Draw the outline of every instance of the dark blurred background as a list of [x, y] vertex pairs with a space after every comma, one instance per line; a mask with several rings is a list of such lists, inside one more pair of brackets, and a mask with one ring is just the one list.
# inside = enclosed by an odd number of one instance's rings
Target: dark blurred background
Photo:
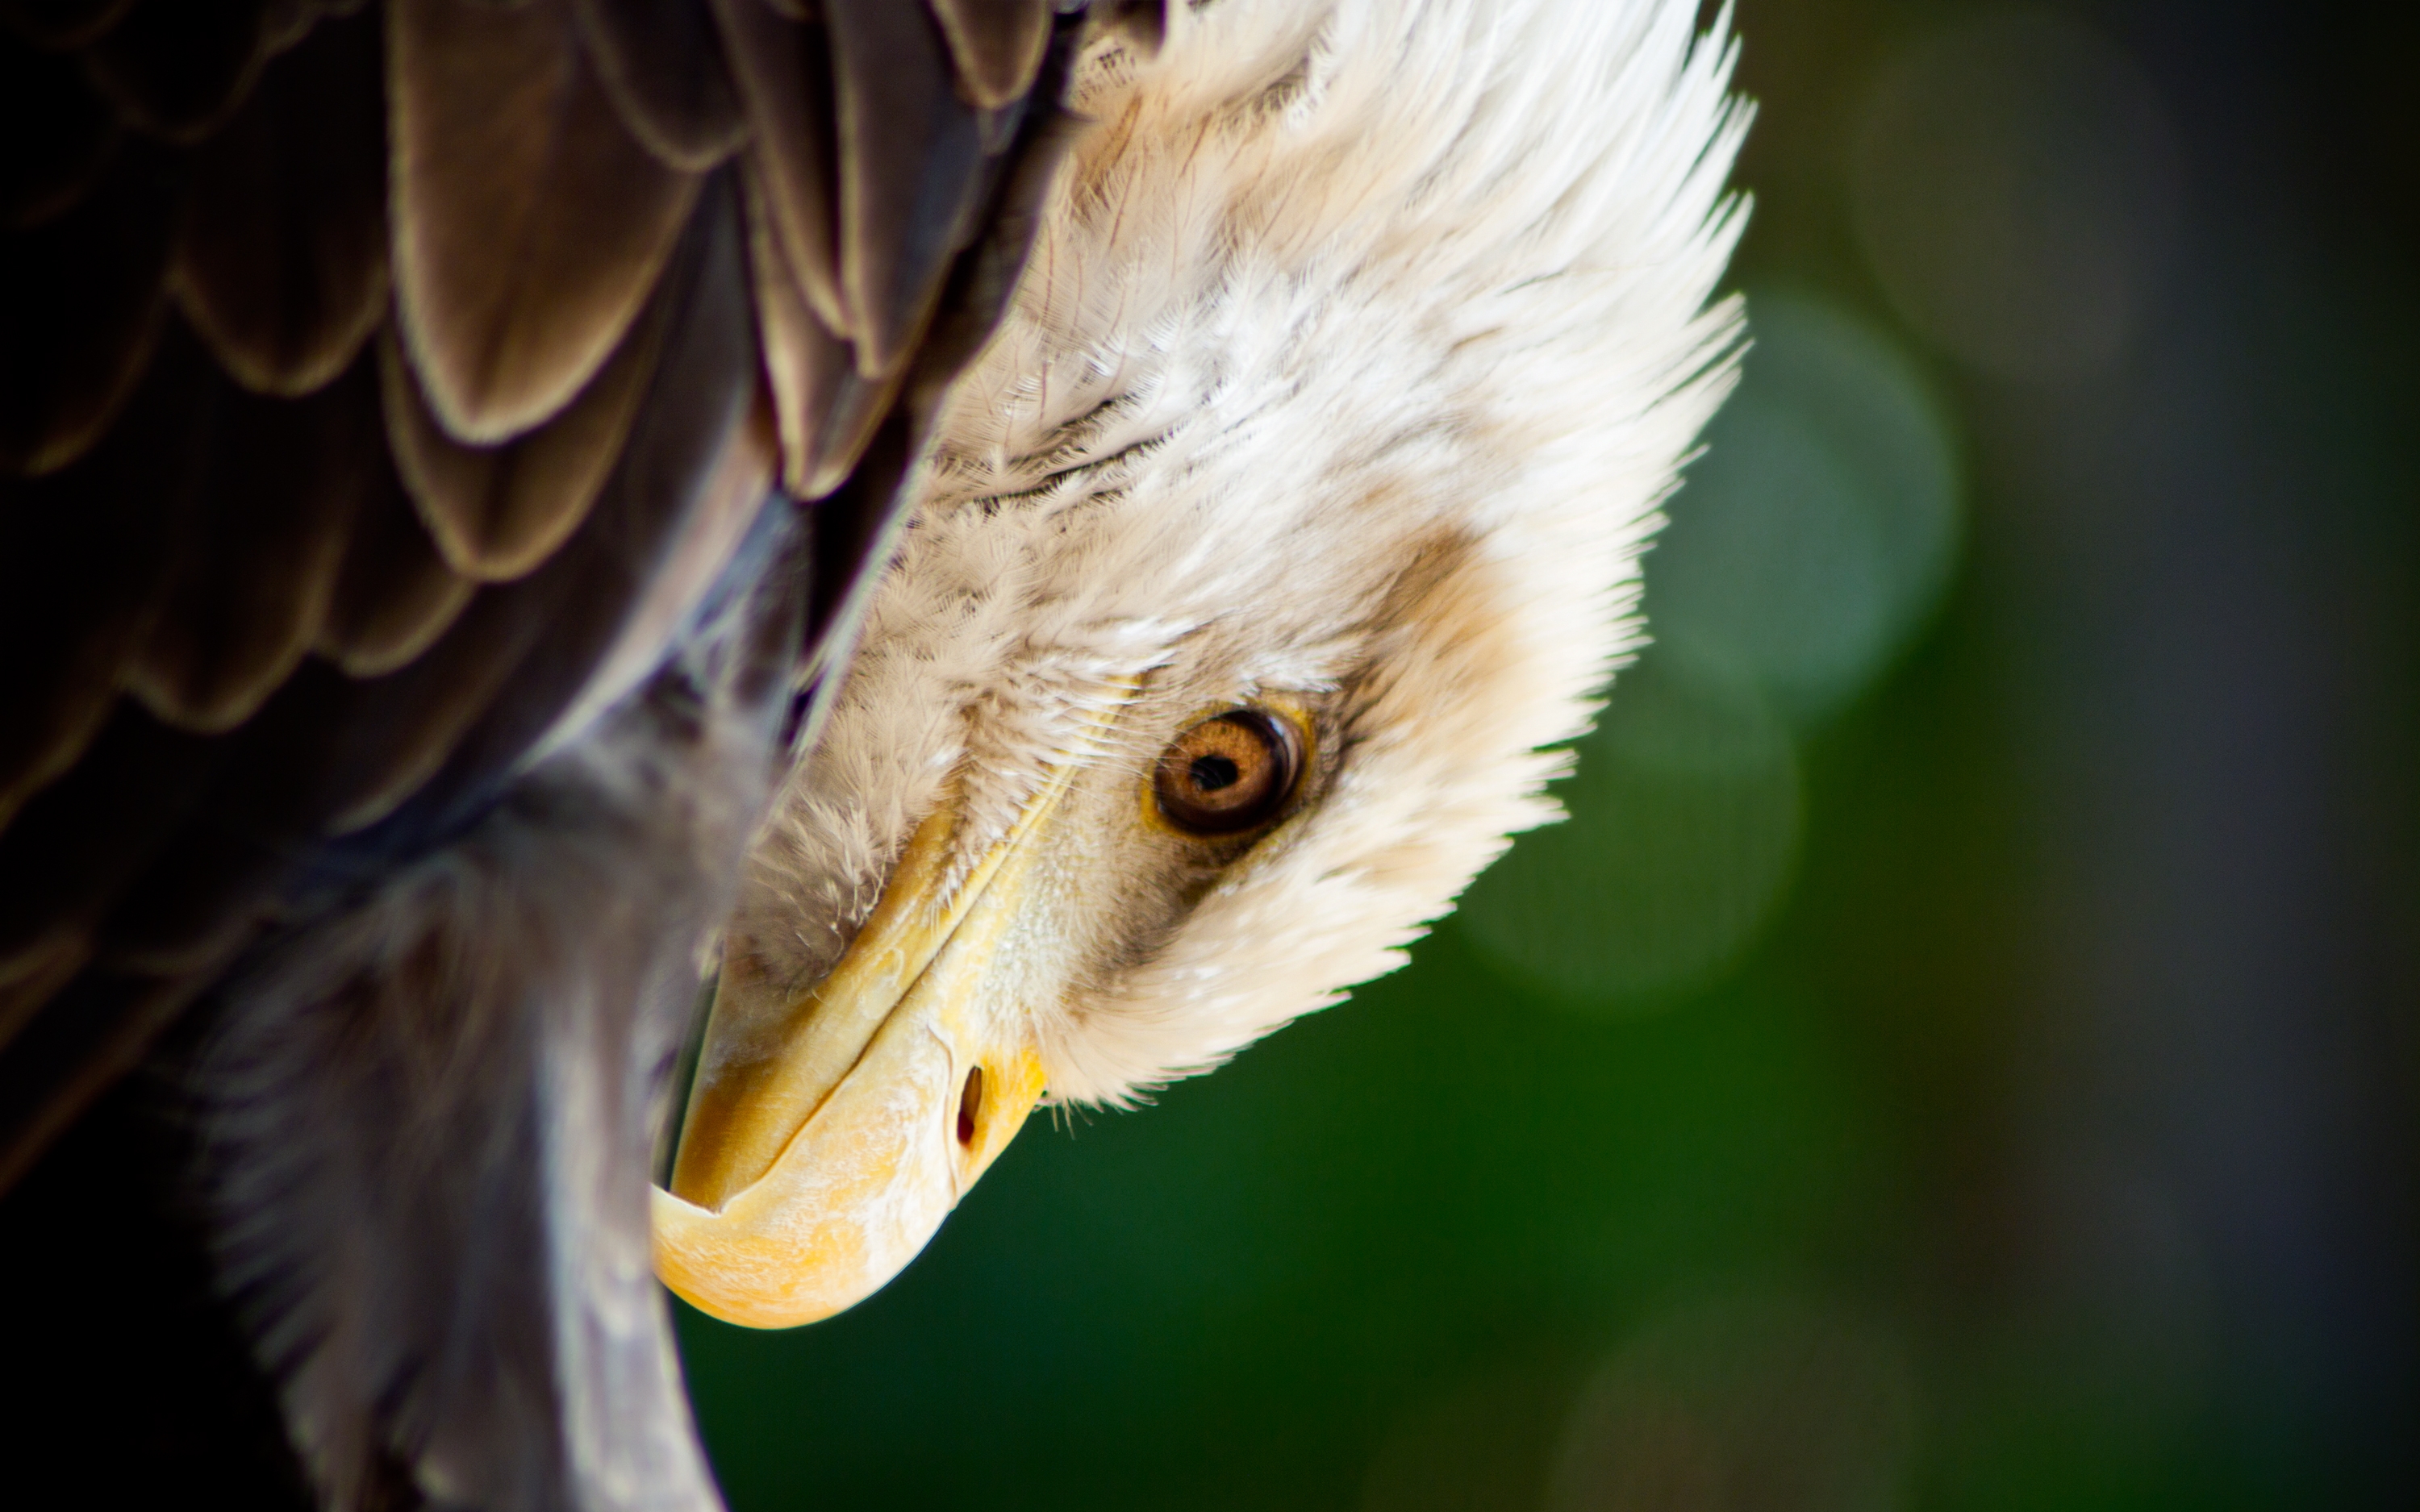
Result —
[[1742, 85], [1762, 107], [1740, 176], [1759, 203], [1736, 271], [1760, 343], [1648, 568], [1655, 648], [1623, 680], [1566, 794], [1574, 822], [1524, 841], [1399, 973], [1135, 1115], [1037, 1120], [908, 1273], [853, 1314], [793, 1335], [751, 1335], [683, 1315], [688, 1362], [713, 1458], [736, 1508], [1309, 1508], [1395, 1512], [2410, 1507], [2420, 1501], [2420, 1265], [2415, 1265], [2415, 921], [2420, 921], [2420, 520], [2413, 194], [2420, 185], [2420, 24], [2412, 7], [2187, 1], [2021, 8], [1926, 0], [1741, 0]]

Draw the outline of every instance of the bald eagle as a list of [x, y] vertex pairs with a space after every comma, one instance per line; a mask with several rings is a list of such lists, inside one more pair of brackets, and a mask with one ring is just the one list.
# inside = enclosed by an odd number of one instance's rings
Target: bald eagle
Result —
[[1637, 630], [1637, 563], [1683, 455], [1732, 379], [1741, 313], [1712, 298], [1744, 214], [1724, 186], [1746, 116], [1728, 91], [1733, 50], [1684, 0], [0, 0], [11, 132], [0, 346], [0, 1247], [20, 1300], [8, 1359], [52, 1369], [51, 1405], [11, 1425], [28, 1449], [87, 1443], [97, 1482], [183, 1495], [203, 1476], [326, 1506], [711, 1506], [656, 1279], [720, 1318], [783, 1327], [849, 1306], [910, 1259], [1041, 1101], [1126, 1106], [1386, 970], [1514, 832], [1553, 816], [1543, 792]]

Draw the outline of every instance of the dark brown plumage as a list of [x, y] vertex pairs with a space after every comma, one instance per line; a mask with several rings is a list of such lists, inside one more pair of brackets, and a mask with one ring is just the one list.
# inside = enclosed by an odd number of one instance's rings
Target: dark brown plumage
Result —
[[596, 1506], [709, 1504], [644, 1262], [645, 1167], [660, 1080], [688, 1011], [684, 964], [721, 899], [825, 641], [890, 532], [897, 486], [938, 389], [995, 322], [1030, 235], [1067, 58], [1086, 21], [1043, 0], [0, 0], [0, 1246], [18, 1307], [0, 1351], [54, 1388], [6, 1431], [20, 1458], [69, 1459], [96, 1501], [218, 1490], [339, 1505]]

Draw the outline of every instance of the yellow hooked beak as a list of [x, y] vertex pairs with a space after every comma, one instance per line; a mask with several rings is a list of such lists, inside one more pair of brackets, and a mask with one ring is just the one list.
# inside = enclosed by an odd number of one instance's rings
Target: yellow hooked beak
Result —
[[[1062, 765], [998, 843], [951, 887], [954, 809], [947, 804], [914, 833], [876, 907], [837, 965], [770, 1029], [752, 1024], [718, 1047], [714, 1022], [686, 1119], [670, 1191], [654, 1191], [656, 1269], [668, 1287], [702, 1310], [730, 1322], [771, 1329], [819, 1320], [870, 1295], [905, 1267], [1020, 1127], [1044, 1088], [1029, 1016], [1000, 985], [1003, 936], [1030, 899], [1034, 860], [1074, 769]], [[735, 988], [727, 976], [718, 995], [716, 1020]]]

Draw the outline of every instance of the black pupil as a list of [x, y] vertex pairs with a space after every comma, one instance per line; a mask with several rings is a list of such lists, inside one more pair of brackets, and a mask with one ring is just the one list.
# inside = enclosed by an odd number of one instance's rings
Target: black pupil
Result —
[[1164, 748], [1152, 779], [1160, 811], [1175, 827], [1200, 837], [1237, 836], [1276, 817], [1290, 796], [1295, 773], [1296, 752], [1289, 729], [1258, 710], [1239, 709], [1205, 719], [1187, 730]]
[[1217, 792], [1233, 785], [1240, 778], [1240, 770], [1233, 760], [1224, 755], [1205, 754], [1193, 759], [1189, 765], [1188, 774], [1194, 785], [1202, 792]]

